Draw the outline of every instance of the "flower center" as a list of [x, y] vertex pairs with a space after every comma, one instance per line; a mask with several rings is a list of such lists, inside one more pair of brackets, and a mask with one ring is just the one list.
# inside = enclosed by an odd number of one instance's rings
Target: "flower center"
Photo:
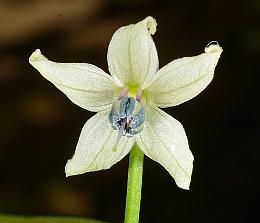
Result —
[[118, 130], [119, 132], [119, 137], [122, 136], [132, 137], [133, 135], [137, 134], [141, 131], [142, 131], [145, 118], [144, 106], [141, 100], [141, 91], [137, 91], [135, 99], [134, 97], [129, 97], [128, 94], [128, 89], [124, 89], [119, 95], [118, 99], [115, 100], [112, 107], [109, 115], [109, 119], [112, 125], [113, 129]]

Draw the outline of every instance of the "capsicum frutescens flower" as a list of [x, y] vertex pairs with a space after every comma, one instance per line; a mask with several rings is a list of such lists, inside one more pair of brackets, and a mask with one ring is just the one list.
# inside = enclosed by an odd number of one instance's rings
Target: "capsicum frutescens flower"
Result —
[[178, 105], [198, 95], [212, 80], [215, 67], [222, 51], [222, 49], [215, 41], [205, 47], [205, 52], [197, 56], [183, 58], [174, 60], [160, 69], [155, 45], [151, 37], [156, 31], [156, 21], [150, 16], [138, 23], [126, 26], [117, 30], [113, 36], [108, 48], [107, 58], [110, 75], [106, 73], [101, 69], [93, 65], [85, 63], [58, 63], [50, 61], [42, 55], [39, 48], [32, 54], [29, 61], [42, 75], [64, 93], [72, 102], [85, 109], [97, 113], [87, 121], [81, 132], [74, 156], [67, 163], [65, 168], [66, 176], [81, 174], [87, 172], [108, 169], [128, 154], [135, 142], [145, 155], [161, 164], [170, 174], [174, 178], [177, 185], [182, 188], [189, 189], [193, 165], [193, 156], [190, 150], [185, 132], [181, 123], [157, 107], [164, 108]]

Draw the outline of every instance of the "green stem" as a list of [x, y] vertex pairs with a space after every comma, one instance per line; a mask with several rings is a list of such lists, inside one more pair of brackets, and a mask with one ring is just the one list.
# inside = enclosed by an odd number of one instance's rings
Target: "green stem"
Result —
[[125, 214], [125, 223], [138, 223], [139, 221], [140, 204], [141, 198], [142, 181], [143, 167], [144, 154], [140, 150], [136, 144], [135, 144], [130, 153], [129, 162], [128, 174], [127, 191], [126, 203]]

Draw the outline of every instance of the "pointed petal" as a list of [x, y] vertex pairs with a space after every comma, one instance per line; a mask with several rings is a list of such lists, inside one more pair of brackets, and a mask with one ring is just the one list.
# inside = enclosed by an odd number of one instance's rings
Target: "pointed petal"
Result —
[[108, 53], [107, 58], [108, 62], [109, 70], [114, 79], [123, 85], [127, 84], [136, 85], [140, 85], [150, 80], [154, 75], [158, 69], [158, 57], [156, 48], [150, 34], [154, 34], [156, 31], [156, 21], [152, 17], [148, 17], [137, 24], [133, 24], [126, 26], [122, 27], [116, 31], [112, 38], [108, 48]]
[[112, 77], [99, 68], [93, 65], [84, 63], [58, 63], [50, 61], [46, 57], [42, 55], [39, 49], [33, 53], [29, 59], [30, 64], [38, 70], [42, 75], [44, 77], [51, 82], [66, 95], [73, 102], [79, 106], [88, 110], [93, 111], [98, 111], [103, 110], [111, 106], [117, 88], [116, 84], [112, 81]]
[[74, 156], [67, 163], [65, 169], [66, 176], [69, 176], [81, 174], [88, 172], [100, 170], [109, 168], [119, 161], [128, 154], [132, 147], [134, 143], [134, 138], [129, 138], [124, 136], [120, 138], [117, 148], [114, 148], [117, 139], [118, 133], [117, 131], [113, 130], [108, 118], [109, 111], [107, 110], [98, 113], [88, 120], [84, 126], [81, 132], [79, 140], [76, 148]]
[[157, 162], [161, 164], [170, 174], [175, 180], [176, 184], [180, 187], [184, 189], [189, 189], [190, 184], [193, 165], [193, 156], [189, 148], [188, 141], [184, 130], [181, 124], [175, 119], [158, 108], [154, 107], [149, 107], [146, 111], [146, 119], [144, 127], [136, 139], [138, 145], [145, 155]]
[[215, 68], [222, 52], [222, 48], [218, 45], [211, 45], [205, 48], [205, 53], [197, 56], [191, 57], [186, 57], [179, 59], [173, 61], [162, 68], [157, 72], [151, 84], [147, 89], [150, 93], [151, 99], [158, 107], [168, 107], [177, 105], [189, 100], [198, 95], [202, 91], [203, 91], [213, 78]]

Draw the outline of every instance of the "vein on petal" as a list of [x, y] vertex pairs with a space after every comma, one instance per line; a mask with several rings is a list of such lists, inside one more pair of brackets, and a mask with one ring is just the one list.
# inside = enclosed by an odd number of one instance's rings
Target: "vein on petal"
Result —
[[[72, 66], [74, 65], [69, 65], [71, 68], [76, 69], [83, 71], [84, 71], [94, 74], [98, 76], [106, 79], [112, 82], [112, 80], [110, 78], [111, 76], [103, 71], [102, 69], [98, 68], [99, 69], [103, 72], [101, 73], [100, 73], [90, 70], [77, 67]], [[92, 66], [89, 64], [88, 64], [88, 65]], [[102, 75], [103, 74], [105, 75]]]
[[102, 146], [102, 147], [99, 151], [95, 156], [94, 158], [88, 166], [87, 170], [88, 169], [91, 168], [93, 164], [101, 153], [102, 153], [104, 148], [109, 140], [113, 132], [113, 130], [111, 127], [111, 132], [110, 132], [108, 137], [106, 139]]
[[[151, 124], [150, 126], [152, 130], [153, 130], [154, 134], [164, 147], [169, 154], [171, 154], [172, 157], [176, 163], [179, 169], [180, 168], [188, 178], [190, 178], [190, 174], [186, 172], [187, 171], [182, 168], [184, 167], [182, 167], [174, 156], [174, 154], [172, 154], [171, 150], [168, 150], [168, 147], [166, 145], [162, 140], [157, 134], [153, 126]], [[159, 113], [161, 116], [163, 115]]]
[[197, 79], [196, 80], [186, 84], [182, 86], [175, 89], [170, 90], [166, 91], [162, 91], [155, 94], [158, 95], [168, 93], [170, 93], [183, 89], [192, 85], [195, 83], [196, 83], [202, 80], [207, 78], [207, 77], [211, 75], [205, 75], [207, 76], [203, 76]]
[[[189, 63], [193, 63], [194, 62], [194, 58], [193, 61], [188, 61], [185, 63], [179, 65], [162, 74], [159, 75], [157, 79], [155, 75], [153, 79], [151, 82], [152, 85], [155, 81], [157, 81], [161, 79], [166, 75], [169, 73], [174, 71], [175, 70], [180, 68], [181, 67], [185, 66]], [[169, 66], [177, 60], [179, 59], [176, 59], [172, 61], [167, 64], [159, 70], [157, 71], [160, 72], [160, 70], [165, 68], [166, 70], [166, 66]], [[190, 57], [182, 57], [184, 58], [179, 58], [181, 59], [192, 58]]]
[[[119, 155], [118, 156], [114, 156], [116, 157], [112, 159], [110, 163], [114, 163], [116, 159], [118, 159], [119, 156], [120, 158], [123, 153], [127, 144], [128, 144], [129, 139], [128, 137], [123, 147], [122, 148], [122, 149]], [[121, 138], [121, 140], [122, 140], [122, 139]]]

